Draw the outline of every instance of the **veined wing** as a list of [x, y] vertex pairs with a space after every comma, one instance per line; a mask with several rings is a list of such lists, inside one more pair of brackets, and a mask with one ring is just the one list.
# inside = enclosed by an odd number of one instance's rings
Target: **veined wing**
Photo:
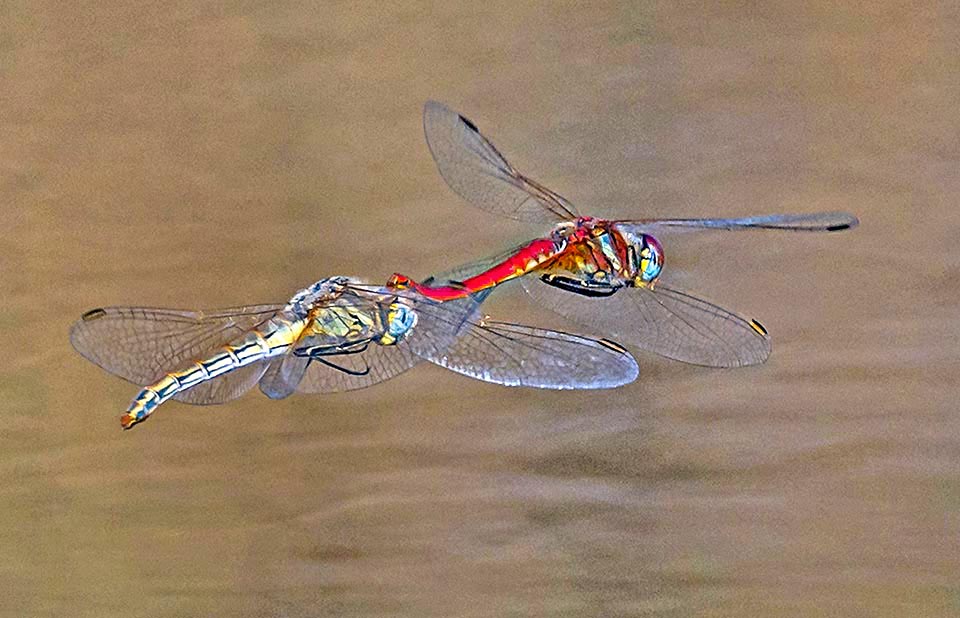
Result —
[[[188, 311], [135, 307], [107, 307], [88, 311], [71, 327], [70, 338], [72, 345], [82, 356], [109, 372], [141, 386], [149, 384], [186, 363], [199, 359], [267, 320], [283, 307], [282, 305], [256, 305], [212, 311]], [[241, 379], [233, 377], [229, 385], [209, 386], [193, 395], [182, 393], [181, 401], [194, 397], [201, 400], [190, 403], [213, 403], [213, 399], [232, 396]], [[212, 393], [215, 388], [223, 389], [216, 394]], [[202, 389], [202, 384], [190, 390]]]
[[768, 215], [733, 218], [705, 219], [646, 219], [614, 222], [615, 227], [634, 232], [683, 231], [713, 229], [734, 230], [766, 229], [805, 232], [829, 232], [846, 230], [857, 226], [859, 221], [855, 215], [843, 212], [819, 212], [821, 213]]
[[642, 349], [676, 360], [693, 364], [716, 367], [738, 367], [763, 363], [771, 352], [771, 342], [765, 330], [757, 321], [744, 318], [706, 301], [658, 283], [654, 290], [647, 288], [622, 288], [613, 295], [604, 297], [589, 297], [561, 290], [532, 278], [522, 278], [523, 286], [539, 305]]
[[428, 357], [434, 363], [475, 379], [510, 386], [520, 386], [558, 390], [614, 388], [632, 382], [639, 375], [639, 367], [632, 355], [616, 343], [601, 339], [593, 339], [564, 332], [502, 322], [484, 320], [474, 324], [440, 357]]
[[569, 201], [517, 171], [479, 131], [473, 122], [439, 102], [429, 101], [425, 104], [423, 121], [426, 141], [442, 177], [458, 195], [479, 208], [517, 220], [538, 223], [553, 223], [576, 218], [576, 210]]

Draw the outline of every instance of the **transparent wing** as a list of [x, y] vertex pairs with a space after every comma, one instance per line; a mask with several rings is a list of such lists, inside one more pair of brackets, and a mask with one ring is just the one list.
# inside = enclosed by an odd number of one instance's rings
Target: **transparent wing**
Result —
[[656, 232], [666, 230], [682, 231], [711, 229], [732, 230], [766, 229], [811, 232], [831, 232], [849, 229], [857, 226], [859, 222], [856, 216], [843, 212], [820, 212], [822, 213], [767, 215], [736, 218], [708, 219], [649, 219], [615, 222], [615, 227], [634, 232]]
[[[110, 307], [95, 309], [86, 313], [70, 328], [70, 340], [74, 348], [85, 358], [109, 372], [141, 386], [155, 381], [170, 371], [178, 368], [186, 362], [204, 357], [214, 350], [265, 321], [281, 309], [283, 305], [256, 305], [212, 311], [187, 311], [134, 307]], [[230, 387], [216, 395], [208, 393], [207, 398], [226, 397], [236, 386], [231, 380]]]
[[[178, 393], [172, 398], [183, 403], [197, 405], [208, 405], [224, 403], [238, 398], [255, 386], [271, 365], [268, 361], [261, 361], [236, 369], [217, 377], [198, 384]], [[278, 360], [273, 364], [279, 364]]]
[[647, 288], [623, 288], [608, 297], [589, 297], [561, 290], [533, 278], [521, 278], [524, 287], [537, 304], [642, 349], [676, 360], [693, 364], [716, 367], [738, 367], [763, 363], [771, 352], [771, 342], [765, 330], [757, 321], [746, 319], [708, 302], [658, 283], [654, 291]]
[[425, 104], [423, 121], [426, 141], [440, 173], [449, 186], [464, 199], [481, 209], [517, 220], [539, 223], [552, 223], [576, 218], [576, 210], [569, 201], [517, 171], [479, 131], [474, 123], [438, 102], [429, 101]]
[[639, 368], [635, 359], [619, 345], [606, 340], [598, 340], [567, 333], [521, 325], [492, 321], [485, 321], [480, 324], [473, 324], [442, 356], [428, 358], [434, 363], [475, 379], [510, 386], [520, 386], [560, 390], [613, 388], [632, 382], [639, 375]]

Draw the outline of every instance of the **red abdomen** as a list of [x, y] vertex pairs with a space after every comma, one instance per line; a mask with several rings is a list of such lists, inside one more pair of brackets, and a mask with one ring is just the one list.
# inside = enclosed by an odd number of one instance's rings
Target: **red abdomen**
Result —
[[458, 299], [494, 286], [532, 271], [562, 252], [566, 245], [547, 238], [534, 240], [504, 260], [485, 271], [456, 283], [440, 286], [430, 286], [414, 282], [396, 273], [387, 285], [405, 284], [427, 297], [442, 301]]

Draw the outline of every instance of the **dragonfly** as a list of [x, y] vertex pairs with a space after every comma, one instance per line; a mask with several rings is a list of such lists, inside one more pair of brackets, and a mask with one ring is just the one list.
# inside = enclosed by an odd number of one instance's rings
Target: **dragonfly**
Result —
[[86, 312], [70, 329], [71, 344], [82, 356], [111, 373], [143, 387], [120, 419], [125, 430], [147, 419], [162, 404], [171, 399], [190, 404], [219, 404], [238, 398], [256, 385], [270, 399], [282, 399], [295, 392], [326, 393], [352, 390], [384, 382], [424, 359], [470, 377], [497, 384], [562, 390], [613, 388], [634, 381], [640, 372], [636, 361], [625, 348], [611, 341], [494, 320], [479, 315], [479, 306], [487, 293], [482, 292], [449, 302], [439, 302], [402, 286], [372, 286], [343, 276], [322, 279], [296, 293], [286, 304], [263, 304], [211, 311], [187, 311], [139, 307], [103, 307]]
[[799, 232], [837, 232], [855, 227], [860, 222], [846, 211], [698, 219], [687, 218], [611, 220], [581, 215], [569, 200], [518, 171], [479, 130], [474, 122], [439, 102], [428, 101], [424, 108], [423, 121], [426, 141], [442, 177], [459, 196], [480, 209], [520, 221], [554, 225], [549, 235], [532, 240], [501, 254], [418, 282], [397, 272], [389, 283], [406, 285], [430, 298], [448, 301], [491, 288], [511, 279], [520, 278], [527, 293], [541, 306], [637, 347], [678, 361], [714, 367], [737, 367], [764, 363], [771, 351], [770, 335], [758, 320], [746, 318], [660, 281], [666, 253], [656, 235], [672, 231], [713, 230], [777, 230]]

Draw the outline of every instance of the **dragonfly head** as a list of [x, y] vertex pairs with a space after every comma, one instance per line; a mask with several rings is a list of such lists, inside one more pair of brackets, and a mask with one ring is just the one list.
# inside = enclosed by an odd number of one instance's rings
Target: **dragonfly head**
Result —
[[621, 231], [622, 235], [627, 242], [627, 257], [629, 274], [635, 285], [640, 286], [652, 283], [660, 276], [664, 261], [664, 251], [662, 246], [656, 238], [648, 234], [642, 233], [625, 232]]
[[418, 321], [418, 316], [415, 310], [403, 303], [398, 301], [391, 304], [387, 312], [384, 331], [376, 342], [381, 345], [392, 345], [400, 342], [407, 334], [413, 330]]

